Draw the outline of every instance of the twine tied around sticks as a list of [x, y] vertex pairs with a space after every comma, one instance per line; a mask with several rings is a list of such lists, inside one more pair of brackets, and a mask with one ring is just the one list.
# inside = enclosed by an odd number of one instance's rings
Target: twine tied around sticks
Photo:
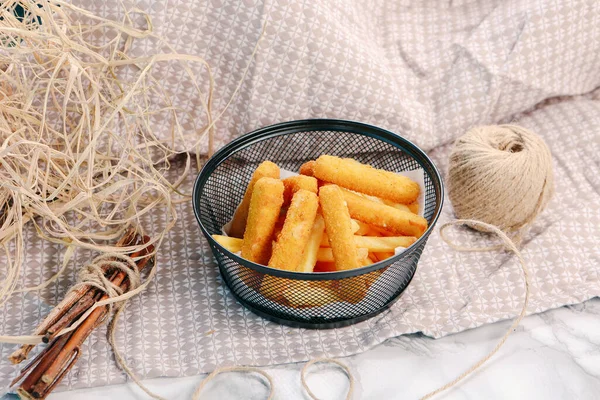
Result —
[[[122, 254], [112, 253], [107, 253], [97, 257], [91, 262], [78, 271], [78, 282], [70, 288], [71, 292], [83, 286], [89, 286], [94, 287], [102, 291], [110, 298], [117, 298], [125, 293], [119, 286], [112, 283], [105, 275], [105, 269], [109, 268], [120, 271], [126, 274], [129, 281], [129, 289], [136, 289], [141, 284], [141, 277], [134, 260], [130, 257]], [[115, 303], [108, 303], [109, 313], [112, 313]], [[123, 305], [126, 299], [118, 302], [119, 307]]]

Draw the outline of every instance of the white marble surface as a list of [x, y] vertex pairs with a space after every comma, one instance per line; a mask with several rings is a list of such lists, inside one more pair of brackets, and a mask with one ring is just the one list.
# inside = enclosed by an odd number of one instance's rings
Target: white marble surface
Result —
[[[461, 386], [436, 398], [453, 399], [580, 399], [585, 400], [600, 399], [600, 299], [594, 299], [582, 304], [561, 308], [527, 318], [495, 357], [474, 376], [464, 381]], [[351, 369], [357, 381], [354, 399], [416, 399], [452, 379], [491, 350], [510, 324], [506, 321], [434, 340], [416, 334], [392, 339], [366, 353], [342, 359]], [[201, 399], [266, 399], [267, 388], [259, 379], [238, 374], [226, 374], [218, 377], [207, 386]], [[50, 396], [49, 400], [148, 399], [134, 384], [122, 385], [57, 393]], [[308, 379], [316, 394], [323, 399], [343, 399], [347, 386], [345, 375], [334, 367], [315, 367]], [[275, 385], [275, 399], [307, 399], [300, 386], [300, 370], [303, 364], [293, 364], [265, 369], [273, 376]], [[189, 399], [195, 388], [205, 376], [145, 381], [150, 389], [169, 399]]]

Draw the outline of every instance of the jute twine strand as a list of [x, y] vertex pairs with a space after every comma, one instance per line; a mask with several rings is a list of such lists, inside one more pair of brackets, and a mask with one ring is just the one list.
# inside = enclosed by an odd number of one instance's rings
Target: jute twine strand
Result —
[[338, 366], [344, 371], [348, 378], [349, 382], [349, 386], [348, 391], [346, 396], [346, 400], [350, 400], [352, 398], [354, 391], [354, 385], [355, 383], [354, 378], [348, 367], [343, 363], [337, 360], [329, 358], [317, 358], [319, 359], [314, 359], [307, 362], [301, 371], [301, 382], [303, 387], [311, 398], [314, 400], [319, 400], [317, 396], [311, 391], [308, 384], [306, 380], [306, 375], [309, 368], [313, 365], [319, 363], [329, 363], [334, 364]]
[[258, 374], [262, 376], [268, 381], [269, 385], [269, 394], [266, 400], [271, 400], [274, 395], [274, 383], [272, 377], [266, 372], [258, 368], [241, 366], [233, 366], [229, 367], [225, 367], [219, 368], [215, 370], [202, 381], [195, 391], [192, 396], [192, 400], [196, 400], [200, 399], [200, 395], [202, 391], [209, 382], [213, 380], [216, 376], [222, 373], [231, 372], [235, 372], [254, 373]]
[[504, 344], [508, 338], [516, 329], [526, 314], [530, 293], [530, 281], [528, 269], [522, 255], [514, 243], [507, 234], [495, 226], [481, 221], [469, 219], [460, 219], [444, 224], [440, 229], [440, 235], [445, 242], [455, 250], [465, 252], [478, 252], [489, 251], [489, 247], [470, 247], [458, 245], [446, 237], [445, 233], [446, 229], [452, 226], [466, 226], [492, 233], [501, 239], [505, 249], [514, 253], [518, 260], [524, 276], [525, 286], [525, 295], [521, 311], [508, 330], [500, 340], [493, 350], [467, 370], [452, 381], [422, 397], [421, 400], [429, 399], [455, 386], [464, 379], [478, 369], [496, 354]]

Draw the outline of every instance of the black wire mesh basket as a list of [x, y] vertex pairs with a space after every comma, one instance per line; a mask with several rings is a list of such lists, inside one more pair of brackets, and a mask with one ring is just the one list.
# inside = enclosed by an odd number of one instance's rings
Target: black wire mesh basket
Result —
[[[334, 328], [353, 324], [367, 319], [389, 308], [400, 296], [410, 282], [416, 271], [418, 261], [442, 208], [443, 200], [443, 184], [437, 168], [422, 150], [402, 137], [380, 128], [352, 121], [316, 119], [286, 122], [262, 128], [238, 138], [221, 149], [206, 163], [196, 180], [193, 191], [193, 208], [200, 227], [212, 250], [224, 281], [239, 302], [258, 315], [281, 324], [306, 328]], [[257, 166], [265, 160], [269, 160], [290, 171], [297, 171], [304, 162], [318, 158], [322, 154], [352, 158], [375, 167], [394, 172], [424, 169], [424, 203], [423, 216], [428, 220], [428, 229], [415, 243], [398, 255], [358, 269], [323, 273], [303, 273], [274, 269], [248, 261], [226, 249], [212, 238], [211, 234], [222, 234], [222, 228], [232, 217]]]

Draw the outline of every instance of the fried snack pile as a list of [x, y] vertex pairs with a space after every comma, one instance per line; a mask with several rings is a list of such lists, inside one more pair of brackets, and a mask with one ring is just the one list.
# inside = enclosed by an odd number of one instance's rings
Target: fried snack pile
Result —
[[[280, 171], [277, 165], [269, 161], [262, 162], [255, 171], [232, 221], [229, 236], [213, 235], [214, 239], [224, 247], [248, 260], [277, 269], [305, 273], [350, 270], [382, 261], [393, 256], [396, 248], [411, 246], [427, 229], [427, 220], [418, 214], [419, 208], [417, 201], [421, 188], [417, 182], [389, 171], [374, 168], [352, 159], [345, 159], [323, 154], [316, 160], [301, 165], [299, 175], [279, 180]], [[338, 301], [357, 303], [365, 296], [370, 286], [384, 270], [380, 269], [367, 274], [339, 281], [298, 281], [266, 275], [255, 288], [268, 298], [295, 307], [315, 307]]]

